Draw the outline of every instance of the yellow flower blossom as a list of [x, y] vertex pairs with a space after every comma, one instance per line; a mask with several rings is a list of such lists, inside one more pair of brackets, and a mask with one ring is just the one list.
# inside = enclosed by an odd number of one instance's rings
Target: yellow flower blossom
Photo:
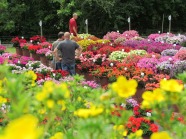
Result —
[[63, 139], [63, 133], [61, 132], [57, 132], [54, 136], [50, 137], [50, 139]]
[[25, 76], [30, 78], [35, 81], [37, 79], [37, 75], [33, 72], [35, 71], [31, 71], [31, 70], [27, 72], [26, 71]]
[[141, 137], [143, 133], [143, 130], [139, 129], [141, 130], [137, 130], [135, 133], [136, 137]]
[[167, 132], [164, 131], [162, 132], [153, 133], [150, 138], [151, 139], [172, 139]]
[[176, 80], [172, 79], [170, 80], [162, 80], [160, 83], [160, 88], [166, 91], [173, 92], [181, 92], [182, 91], [184, 87], [183, 84], [179, 84]]
[[44, 109], [41, 109], [37, 112], [40, 114], [45, 114], [46, 113], [46, 109], [42, 108]]
[[115, 130], [120, 130], [124, 129], [124, 125], [114, 125], [113, 128]]
[[57, 104], [60, 105], [61, 105], [61, 109], [62, 111], [66, 110], [66, 108], [65, 101], [63, 100], [58, 100]]
[[60, 86], [61, 90], [66, 93], [65, 94], [64, 96], [65, 98], [69, 98], [70, 97], [70, 93], [68, 87], [66, 83], [61, 83]]
[[12, 121], [7, 125], [5, 129], [4, 134], [0, 135], [0, 139], [40, 139], [41, 133], [42, 135], [42, 131], [39, 127], [38, 129], [38, 119], [31, 115], [25, 115], [21, 117]]
[[48, 108], [52, 109], [53, 108], [55, 104], [53, 100], [49, 99], [48, 101], [47, 99], [47, 104]]
[[127, 80], [125, 77], [121, 76], [119, 78], [118, 76], [117, 82], [113, 83], [111, 87], [113, 91], [114, 91], [120, 96], [118, 97], [127, 98], [134, 95], [136, 91], [137, 86], [137, 82], [134, 80]]
[[43, 91], [45, 91], [49, 93], [52, 93], [54, 88], [54, 84], [55, 86], [54, 82], [50, 81], [46, 81], [44, 84], [43, 89]]
[[105, 93], [100, 96], [100, 100], [102, 100], [102, 101], [110, 99], [110, 94], [109, 93]]
[[83, 40], [76, 42], [84, 49], [82, 50], [86, 50], [89, 45], [96, 44], [96, 42], [92, 40]]
[[38, 101], [42, 101], [46, 99], [47, 97], [48, 96], [46, 91], [42, 91], [44, 92], [38, 92], [40, 93], [36, 94], [36, 98]]
[[142, 108], [151, 108], [151, 107], [154, 103], [161, 102], [165, 100], [165, 98], [161, 89], [157, 89], [153, 90], [153, 92], [149, 91], [144, 92], [142, 96], [143, 100], [142, 104]]
[[0, 97], [0, 104], [6, 103], [7, 101], [7, 99], [1, 96]]
[[101, 114], [102, 112], [103, 114], [103, 108], [98, 108], [92, 107], [94, 108], [86, 109], [79, 109], [73, 113], [75, 114], [73, 115], [83, 118], [93, 117]]
[[79, 97], [76, 99], [80, 102], [83, 100], [81, 99], [83, 98]]

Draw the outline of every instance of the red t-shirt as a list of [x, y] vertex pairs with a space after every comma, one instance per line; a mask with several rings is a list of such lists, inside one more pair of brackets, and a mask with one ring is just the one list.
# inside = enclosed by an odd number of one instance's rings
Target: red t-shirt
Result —
[[77, 24], [75, 19], [73, 18], [71, 18], [69, 22], [69, 29], [71, 34], [72, 32], [74, 36], [78, 35], [74, 32], [73, 28], [74, 26], [77, 32]]

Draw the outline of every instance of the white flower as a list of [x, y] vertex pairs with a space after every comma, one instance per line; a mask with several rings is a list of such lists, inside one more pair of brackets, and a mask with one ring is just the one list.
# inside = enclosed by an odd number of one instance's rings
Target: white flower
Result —
[[144, 76], [145, 75], [142, 71], [141, 74], [141, 76]]
[[23, 39], [24, 39], [24, 36], [20, 37]]
[[151, 113], [147, 112], [146, 115], [147, 113], [147, 117], [151, 117]]
[[83, 87], [86, 89], [89, 87], [85, 86]]
[[53, 74], [54, 78], [56, 75], [54, 72]]
[[121, 50], [124, 52], [124, 49]]
[[126, 104], [122, 103], [121, 105], [122, 107], [126, 107]]
[[172, 58], [169, 58], [169, 61], [172, 61]]
[[114, 64], [112, 63], [110, 63], [111, 68]]
[[164, 80], [167, 80], [167, 78], [164, 78]]
[[126, 72], [127, 68], [127, 67], [125, 67], [124, 69]]
[[94, 62], [97, 60], [93, 59], [93, 63]]

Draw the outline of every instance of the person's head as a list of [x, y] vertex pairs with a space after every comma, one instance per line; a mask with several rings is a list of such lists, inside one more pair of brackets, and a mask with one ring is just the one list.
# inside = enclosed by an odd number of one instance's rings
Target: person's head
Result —
[[77, 13], [74, 13], [73, 16], [74, 19], [77, 19], [78, 17]]
[[64, 38], [67, 40], [70, 40], [70, 33], [69, 32], [65, 32], [64, 34]]
[[64, 35], [64, 32], [59, 32], [58, 35], [58, 39], [63, 39]]

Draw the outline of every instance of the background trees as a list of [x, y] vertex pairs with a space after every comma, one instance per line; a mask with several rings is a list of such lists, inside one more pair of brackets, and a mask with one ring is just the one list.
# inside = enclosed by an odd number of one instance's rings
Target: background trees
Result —
[[79, 28], [80, 32], [85, 32], [85, 19], [89, 19], [89, 32], [96, 35], [100, 36], [104, 34], [108, 31], [117, 30], [123, 31], [128, 29], [128, 25], [127, 20], [128, 16], [131, 16], [132, 25], [132, 29], [138, 30], [142, 34], [147, 34], [151, 33], [156, 32], [161, 29], [162, 16], [165, 15], [164, 33], [168, 31], [168, 15], [172, 14], [172, 32], [184, 32], [186, 29], [186, 5], [185, 0], [119, 0], [57, 0], [1, 0], [0, 3], [0, 36], [7, 35], [34, 35], [40, 32], [38, 23], [40, 19], [43, 20], [44, 35], [56, 34], [56, 33], [61, 30], [65, 31], [68, 30], [68, 22], [71, 17], [73, 12], [76, 12], [80, 15], [78, 20]]

